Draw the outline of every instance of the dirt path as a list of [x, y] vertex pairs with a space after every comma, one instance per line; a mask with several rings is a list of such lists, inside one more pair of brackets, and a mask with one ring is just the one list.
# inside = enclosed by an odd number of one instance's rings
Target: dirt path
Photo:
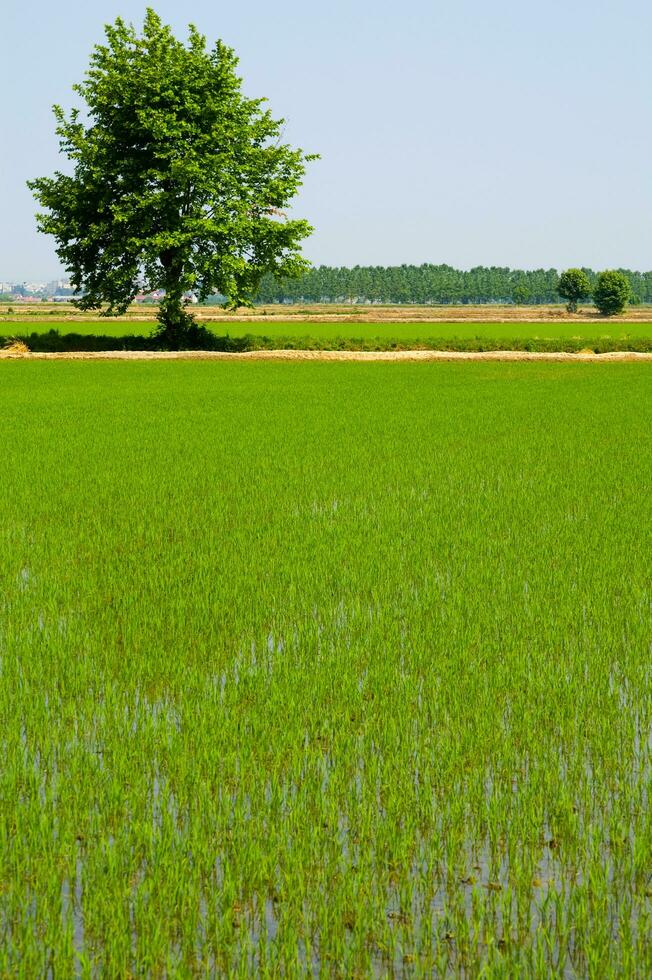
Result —
[[652, 361], [652, 353], [628, 352], [610, 352], [599, 354], [591, 352], [570, 353], [564, 352], [489, 351], [485, 352], [417, 350], [405, 351], [345, 351], [267, 350], [236, 353], [201, 351], [172, 352], [125, 351], [40, 353], [33, 352], [25, 353], [0, 350], [0, 360], [119, 360], [123, 361], [142, 360], [150, 361], [177, 360], [266, 360], [313, 361], [510, 361], [597, 362]]

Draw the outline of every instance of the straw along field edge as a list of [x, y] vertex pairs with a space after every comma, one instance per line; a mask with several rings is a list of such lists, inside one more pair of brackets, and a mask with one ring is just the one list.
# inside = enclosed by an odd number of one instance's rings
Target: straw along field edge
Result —
[[650, 551], [652, 462], [652, 375], [647, 364], [547, 364], [93, 363], [1, 362], [0, 405], [6, 425], [0, 464], [4, 506], [0, 523], [0, 733], [1, 975], [297, 975], [318, 970], [329, 975], [595, 976], [652, 975], [652, 767]]
[[[547, 305], [481, 304], [429, 305], [425, 306], [413, 305], [339, 304], [329, 303], [304, 305], [289, 304], [259, 305], [227, 312], [222, 306], [193, 306], [193, 314], [201, 321], [277, 321], [402, 322], [509, 322], [539, 322], [543, 321], [604, 323], [605, 319], [592, 307], [585, 307], [570, 315], [562, 304]], [[0, 306], [0, 320], [53, 319], [95, 319], [98, 315], [77, 309], [70, 303], [26, 303]], [[139, 321], [154, 321], [156, 312], [155, 304], [131, 304], [121, 318]], [[625, 314], [617, 319], [630, 322], [649, 322], [652, 318], [652, 308], [648, 305], [628, 306]]]

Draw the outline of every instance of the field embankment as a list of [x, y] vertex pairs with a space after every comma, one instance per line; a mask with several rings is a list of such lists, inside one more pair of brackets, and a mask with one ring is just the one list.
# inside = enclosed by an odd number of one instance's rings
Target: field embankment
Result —
[[279, 361], [321, 361], [342, 362], [347, 361], [368, 362], [481, 361], [513, 361], [596, 363], [639, 362], [652, 361], [652, 352], [619, 351], [596, 353], [590, 350], [583, 350], [575, 353], [508, 350], [474, 351], [438, 350], [424, 350], [420, 349], [383, 351], [371, 350], [304, 350], [278, 349], [225, 352], [215, 351], [133, 351], [117, 350], [86, 352], [82, 351], [36, 352], [8, 348], [0, 351], [0, 360], [22, 360], [131, 361]]
[[[447, 305], [312, 304], [306, 305], [278, 304], [257, 306], [229, 311], [220, 306], [193, 306], [192, 312], [200, 322], [230, 323], [237, 322], [265, 322], [269, 320], [291, 322], [397, 322], [473, 322], [484, 323], [521, 322], [600, 323], [617, 322], [623, 319], [629, 322], [649, 322], [652, 318], [652, 307], [646, 305], [630, 306], [621, 319], [605, 321], [591, 305], [573, 314], [568, 313], [564, 305], [467, 304]], [[0, 306], [0, 323], [47, 319], [68, 321], [94, 319], [98, 322], [107, 322], [78, 309], [71, 304], [39, 302]], [[124, 316], [112, 318], [109, 322], [154, 322], [156, 314], [155, 304], [131, 304]]]

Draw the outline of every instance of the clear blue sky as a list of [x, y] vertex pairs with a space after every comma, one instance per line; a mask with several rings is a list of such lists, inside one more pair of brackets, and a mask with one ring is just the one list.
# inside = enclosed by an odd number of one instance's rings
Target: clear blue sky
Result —
[[[247, 94], [268, 96], [274, 113], [287, 119], [286, 139], [323, 156], [312, 168], [295, 209], [317, 227], [304, 252], [315, 263], [344, 264], [446, 262], [456, 265], [569, 266], [652, 268], [652, 4], [647, 0], [446, 0], [353, 0], [316, 3], [305, 0], [242, 0], [226, 4], [217, 0], [159, 1], [151, 5], [180, 33], [191, 20], [212, 40], [220, 37], [237, 50]], [[93, 44], [102, 39], [103, 24], [119, 15], [140, 23], [146, 5], [126, 0], [4, 0], [2, 18], [2, 149], [0, 159], [0, 278], [49, 278], [60, 271], [51, 241], [36, 233], [26, 178], [51, 173], [59, 163], [50, 108], [52, 103], [75, 104], [71, 86], [82, 77]]]

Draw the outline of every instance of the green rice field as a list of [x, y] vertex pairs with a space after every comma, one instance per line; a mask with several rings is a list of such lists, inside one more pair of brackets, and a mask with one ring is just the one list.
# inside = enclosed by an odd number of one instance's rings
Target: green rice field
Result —
[[[486, 322], [376, 322], [354, 321], [344, 322], [286, 321], [270, 317], [251, 321], [201, 321], [218, 336], [237, 338], [248, 335], [293, 342], [313, 339], [318, 342], [341, 340], [408, 344], [435, 340], [448, 341], [495, 341], [522, 340], [560, 341], [633, 340], [647, 340], [652, 347], [652, 323], [611, 320], [603, 322], [580, 321]], [[35, 333], [42, 334], [55, 329], [61, 334], [99, 335], [123, 337], [135, 334], [150, 335], [155, 327], [154, 321], [118, 320], [111, 318], [88, 320], [44, 318], [40, 320], [25, 316], [22, 320], [0, 320], [0, 337]]]
[[652, 371], [647, 364], [208, 362], [15, 362], [0, 362], [2, 418], [0, 553], [0, 976], [43, 977], [368, 977], [646, 977], [652, 975]]

